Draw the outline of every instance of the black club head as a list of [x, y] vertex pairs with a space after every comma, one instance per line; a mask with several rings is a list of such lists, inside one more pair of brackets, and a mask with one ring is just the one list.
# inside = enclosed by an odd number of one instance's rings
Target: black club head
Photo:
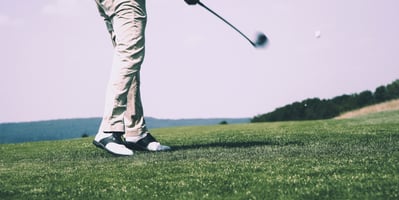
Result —
[[267, 36], [263, 33], [258, 33], [257, 36], [256, 40], [254, 44], [256, 44], [253, 46], [258, 47], [263, 47], [267, 44], [268, 40]]

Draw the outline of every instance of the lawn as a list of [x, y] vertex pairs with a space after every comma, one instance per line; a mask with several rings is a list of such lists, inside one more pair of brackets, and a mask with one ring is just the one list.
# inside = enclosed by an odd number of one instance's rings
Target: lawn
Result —
[[164, 143], [172, 146], [174, 151], [158, 153], [137, 152], [131, 157], [115, 157], [91, 145], [92, 138], [45, 142], [37, 142], [0, 145], [0, 199], [274, 199], [399, 199], [399, 111], [392, 111], [373, 114], [352, 119], [224, 125], [154, 129], [151, 133]]

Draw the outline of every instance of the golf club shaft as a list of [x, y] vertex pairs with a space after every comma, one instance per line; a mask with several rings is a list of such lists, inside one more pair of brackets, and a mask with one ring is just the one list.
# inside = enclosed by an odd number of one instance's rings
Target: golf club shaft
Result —
[[247, 40], [254, 46], [256, 46], [256, 44], [238, 29], [222, 17], [209, 8], [201, 2], [199, 1], [198, 0], [198, 4], [216, 16], [227, 24], [231, 27], [241, 35]]

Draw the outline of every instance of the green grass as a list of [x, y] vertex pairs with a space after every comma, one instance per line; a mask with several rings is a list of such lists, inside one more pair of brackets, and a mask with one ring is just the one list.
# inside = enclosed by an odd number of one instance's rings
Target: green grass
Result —
[[0, 199], [399, 199], [399, 111], [373, 114], [353, 119], [227, 125], [155, 129], [151, 132], [161, 141], [172, 146], [174, 151], [160, 153], [138, 152], [132, 157], [115, 157], [91, 145], [92, 138], [58, 141], [0, 145]]

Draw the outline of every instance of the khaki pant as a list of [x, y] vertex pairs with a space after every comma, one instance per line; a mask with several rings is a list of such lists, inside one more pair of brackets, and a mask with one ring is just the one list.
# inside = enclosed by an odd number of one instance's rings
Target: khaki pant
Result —
[[140, 69], [144, 58], [145, 50], [145, 39], [144, 35], [147, 17], [145, 4], [145, 0], [96, 0], [101, 16], [103, 16], [114, 45], [114, 54], [110, 79], [107, 87], [105, 107], [103, 118], [98, 132], [124, 132], [126, 136], [135, 136], [147, 132], [143, 113], [143, 109], [140, 94]]

